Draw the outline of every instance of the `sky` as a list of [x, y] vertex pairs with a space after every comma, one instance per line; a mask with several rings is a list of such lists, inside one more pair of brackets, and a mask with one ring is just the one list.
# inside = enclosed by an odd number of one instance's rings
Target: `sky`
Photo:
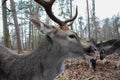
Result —
[[[103, 19], [109, 17], [107, 18], [111, 18], [111, 17], [119, 12], [120, 12], [120, 0], [95, 0], [95, 4], [96, 10], [95, 8], [96, 12], [96, 16], [102, 20]], [[79, 10], [78, 14], [86, 18], [87, 14], [86, 16], [86, 0], [74, 0], [73, 4], [74, 3], [76, 5], [78, 5], [78, 10]], [[2, 33], [2, 25], [3, 27], [2, 22], [2, 16], [1, 15], [2, 15], [1, 11], [2, 13], [1, 8], [1, 2], [0, 0], [0, 25], [1, 23], [0, 30], [0, 34], [3, 34]], [[88, 0], [89, 2], [89, 6], [90, 4], [91, 6], [91, 2], [92, 0]], [[91, 9], [93, 8], [90, 6], [90, 10]], [[1, 38], [1, 35], [0, 36]]]
[[118, 14], [116, 13], [120, 12], [120, 0], [96, 0], [96, 16], [97, 16], [102, 19], [108, 17], [110, 18], [111, 17], [115, 14]]
[[[95, 13], [96, 11], [96, 16], [100, 18], [101, 19], [107, 18], [107, 17], [111, 18], [113, 15], [118, 13], [119, 11], [120, 13], [120, 0], [95, 0], [95, 11], [96, 9]], [[79, 7], [79, 13], [82, 15], [86, 14], [86, 0], [78, 0], [77, 4]], [[90, 2], [93, 0], [87, 0], [89, 1], [89, 5], [93, 4]], [[92, 6], [88, 7], [91, 9], [92, 9]]]

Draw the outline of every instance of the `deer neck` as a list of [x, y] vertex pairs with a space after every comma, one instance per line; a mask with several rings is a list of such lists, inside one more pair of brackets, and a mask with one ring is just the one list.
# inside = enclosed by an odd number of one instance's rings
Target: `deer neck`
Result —
[[[60, 50], [60, 46], [52, 47], [51, 44], [44, 44], [40, 46], [39, 47], [39, 48], [33, 52], [33, 54], [34, 56], [40, 54], [39, 56], [36, 56], [41, 58], [38, 58], [41, 63], [42, 63], [43, 69], [43, 74], [44, 78], [47, 78], [47, 79], [45, 79], [43, 80], [48, 80], [48, 79], [49, 76], [53, 78], [53, 79], [50, 78], [49, 79], [49, 80], [53, 80], [54, 78], [60, 74], [64, 69], [63, 65], [65, 65], [63, 63], [65, 58], [64, 58], [62, 54], [64, 53]], [[43, 50], [38, 50], [41, 49]], [[45, 43], [47, 43], [46, 41]], [[43, 48], [40, 48], [41, 47]]]

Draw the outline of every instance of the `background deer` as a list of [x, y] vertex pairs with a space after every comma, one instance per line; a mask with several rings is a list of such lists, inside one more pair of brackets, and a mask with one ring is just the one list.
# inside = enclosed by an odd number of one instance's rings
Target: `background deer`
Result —
[[[109, 40], [104, 42], [96, 43], [94, 43], [99, 50], [100, 54], [99, 52], [100, 57], [99, 55], [100, 59], [101, 60], [102, 60], [109, 55], [110, 55], [116, 52], [119, 54], [120, 52], [119, 53], [120, 45], [120, 40], [116, 39], [111, 39], [113, 40]], [[119, 66], [120, 63], [119, 62], [117, 66]]]
[[[107, 56], [112, 54], [116, 52], [119, 54], [120, 54], [119, 50], [120, 48], [120, 40], [116, 39], [112, 39], [114, 40], [109, 40], [100, 44], [99, 43], [100, 51], [100, 59], [102, 60]], [[120, 65], [120, 61], [117, 65], [118, 67]]]
[[[52, 12], [52, 6], [55, 0], [51, 0], [47, 2], [46, 1], [38, 0], [34, 0], [38, 3], [42, 5], [45, 9], [49, 17], [54, 21], [60, 25], [60, 27], [59, 28], [53, 27], [47, 29], [49, 29], [48, 31], [41, 41], [38, 48], [29, 54], [25, 55], [21, 55], [15, 54], [11, 51], [2, 45], [0, 45], [0, 79], [3, 80], [53, 80], [56, 76], [60, 74], [60, 73], [63, 69], [63, 63], [64, 59], [71, 57], [75, 58], [78, 57], [82, 57], [85, 53], [89, 53], [88, 51], [90, 47], [83, 47], [85, 46], [80, 43], [82, 42], [76, 33], [69, 29], [67, 25], [68, 22], [74, 21], [77, 16], [77, 10], [76, 8], [76, 13], [74, 17], [65, 21], [62, 21], [55, 17]], [[48, 27], [50, 25], [45, 24], [44, 25]]]

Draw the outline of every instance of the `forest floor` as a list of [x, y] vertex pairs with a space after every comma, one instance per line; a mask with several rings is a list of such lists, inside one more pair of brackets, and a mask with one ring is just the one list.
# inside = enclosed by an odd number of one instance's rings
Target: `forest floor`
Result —
[[117, 55], [113, 54], [115, 55], [111, 55], [107, 57], [106, 56], [106, 60], [105, 62], [98, 60], [97, 61], [97, 65], [95, 73], [91, 68], [90, 69], [88, 64], [87, 61], [79, 59], [71, 60], [65, 60], [65, 70], [54, 80], [120, 80], [120, 65], [118, 68], [117, 65], [118, 61], [120, 61], [119, 59], [119, 55], [115, 54]]

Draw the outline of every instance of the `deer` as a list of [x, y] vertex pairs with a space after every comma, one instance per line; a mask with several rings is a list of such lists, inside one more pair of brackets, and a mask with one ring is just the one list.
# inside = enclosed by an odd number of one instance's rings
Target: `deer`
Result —
[[[102, 60], [108, 55], [112, 54], [114, 51], [112, 48], [115, 48], [114, 44], [116, 44], [117, 40], [118, 39], [114, 39], [110, 40], [103, 42], [97, 44], [98, 49], [99, 47], [100, 53], [100, 60]], [[110, 52], [106, 52], [106, 50], [109, 50], [109, 51]], [[112, 49], [110, 50], [108, 49]]]
[[[87, 53], [87, 55], [84, 55], [84, 58], [87, 59], [88, 63], [89, 63], [89, 67], [93, 69], [94, 71], [95, 69], [95, 67], [93, 67], [93, 63], [97, 63], [95, 62], [96, 56], [96, 54], [100, 53], [99, 52], [97, 48], [94, 44], [92, 40], [92, 39], [88, 42], [87, 42], [81, 38], [80, 37], [81, 44], [82, 44], [87, 47], [88, 47], [88, 44], [90, 46], [88, 51], [86, 51]], [[37, 0], [35, 1], [39, 4], [40, 4], [44, 7], [46, 12], [47, 12], [48, 16], [52, 16], [53, 20], [60, 25], [60, 28], [64, 30], [68, 30], [68, 28], [69, 30], [68, 25], [70, 25], [74, 22], [72, 20], [76, 18], [78, 13], [77, 8], [76, 6], [76, 15], [72, 18], [65, 21], [61, 21], [52, 14], [48, 14], [53, 12], [52, 11], [51, 9], [50, 11], [51, 7], [52, 7], [51, 4], [52, 6], [52, 2], [50, 3], [51, 5], [46, 5], [48, 6], [46, 7], [43, 6], [47, 6], [44, 4], [47, 4], [47, 2], [42, 2], [41, 0], [41, 2]], [[66, 23], [69, 23], [67, 22], [72, 22], [70, 24], [66, 25]], [[92, 61], [94, 62], [90, 62], [91, 59], [94, 59]], [[47, 26], [47, 25], [43, 23], [43, 24]], [[50, 9], [48, 8], [49, 6], [50, 8]], [[34, 21], [33, 19], [32, 21]], [[36, 21], [36, 23], [37, 23], [37, 22]], [[89, 53], [90, 53], [90, 54], [89, 55]]]
[[43, 6], [46, 12], [51, 19], [60, 25], [58, 29], [54, 26], [51, 27], [50, 25], [44, 24], [49, 29], [48, 31], [43, 37], [40, 42], [38, 47], [29, 54], [23, 55], [16, 54], [9, 49], [4, 46], [0, 44], [0, 79], [3, 80], [54, 80], [64, 69], [64, 63], [63, 63], [66, 58], [72, 58], [83, 57], [85, 53], [89, 53], [90, 45], [89, 45], [86, 43], [87, 46], [83, 45], [84, 41], [82, 40], [80, 40], [79, 36], [72, 30], [69, 29], [67, 24], [68, 22], [72, 22], [76, 19], [77, 15], [77, 8], [76, 11], [76, 15], [71, 18], [67, 20], [63, 21], [62, 21], [55, 16], [52, 12], [52, 6], [55, 1], [55, 0], [46, 1], [40, 0], [35, 0], [37, 3]]
[[[44, 2], [42, 1], [36, 0], [37, 3], [42, 5], [45, 9], [45, 10], [50, 18], [51, 15], [52, 20], [59, 24], [61, 29], [64, 30], [69, 30], [68, 25], [72, 24], [73, 23], [73, 19], [75, 19], [76, 18], [78, 13], [77, 8], [76, 9], [76, 15], [72, 18], [65, 21], [62, 21], [57, 18], [52, 14], [48, 14], [51, 13], [52, 13], [51, 7], [52, 7], [53, 2], [51, 1], [52, 2], [48, 4], [50, 5], [45, 5], [49, 3], [48, 2]], [[96, 59], [96, 55], [98, 52], [97, 47], [96, 49], [96, 45], [95, 47], [92, 40], [88, 43], [84, 40], [81, 38], [80, 37], [81, 44], [82, 44], [87, 47], [88, 47], [89, 44], [90, 48], [86, 51], [87, 53], [88, 54], [84, 55], [84, 59], [88, 59], [87, 60], [89, 64], [89, 67], [93, 69], [95, 71], [96, 60], [94, 59]], [[36, 19], [31, 18], [32, 22], [34, 22], [40, 25], [36, 20], [38, 18], [34, 18]], [[40, 21], [42, 23], [46, 26], [47, 26], [48, 29], [50, 25], [48, 25]], [[66, 23], [69, 23], [67, 22], [72, 22], [70, 24], [66, 25]], [[94, 66], [93, 68], [93, 64], [94, 62]], [[41, 32], [43, 32], [42, 29]], [[92, 61], [93, 62], [90, 61], [91, 59]]]
[[[112, 54], [116, 52], [119, 54], [120, 54], [118, 50], [120, 49], [120, 40], [118, 39], [111, 39], [113, 40], [109, 40], [104, 42], [99, 43], [96, 45], [99, 49], [100, 53], [100, 60], [104, 60], [105, 56], [106, 58], [107, 56]], [[120, 64], [119, 62], [117, 66], [119, 66]]]

